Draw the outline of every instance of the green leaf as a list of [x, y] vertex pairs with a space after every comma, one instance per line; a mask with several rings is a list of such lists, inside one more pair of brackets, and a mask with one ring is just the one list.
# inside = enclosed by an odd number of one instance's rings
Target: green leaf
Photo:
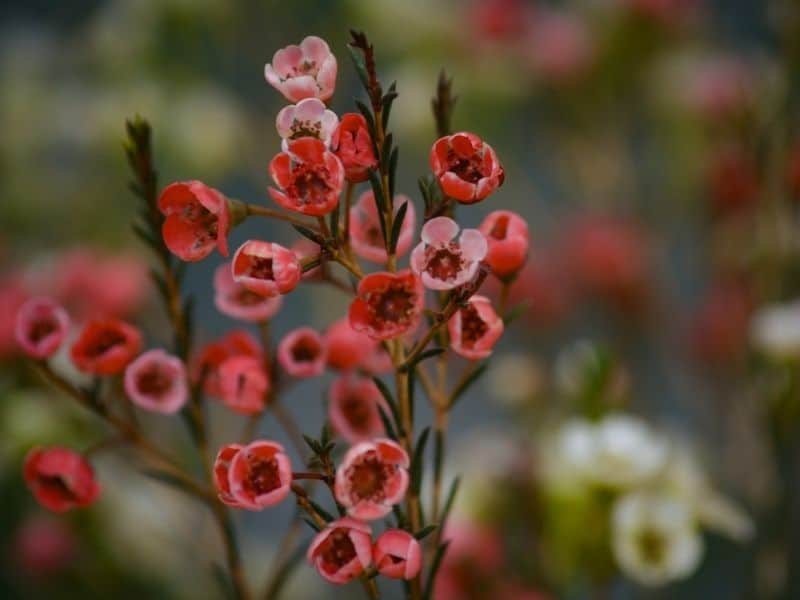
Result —
[[390, 241], [390, 253], [394, 254], [396, 250], [400, 234], [401, 234], [403, 223], [405, 219], [408, 208], [408, 201], [405, 201], [400, 207], [394, 217]]
[[401, 367], [401, 370], [406, 371], [410, 371], [414, 369], [419, 363], [430, 358], [437, 356], [445, 352], [446, 349], [439, 347], [435, 347], [426, 350], [422, 352], [409, 363]]
[[372, 111], [365, 103], [357, 99], [353, 99], [360, 113], [364, 116], [373, 146], [374, 150], [377, 156], [378, 149], [375, 143], [377, 136], [375, 121]]
[[314, 509], [326, 522], [330, 522], [334, 520], [334, 517], [315, 501], [309, 498], [309, 503]]
[[385, 431], [388, 437], [396, 441], [399, 439], [394, 427], [393, 426], [390, 418], [385, 409], [378, 403], [378, 408], [380, 417], [383, 423]]
[[212, 565], [212, 571], [214, 578], [217, 583], [222, 594], [222, 597], [228, 600], [235, 600], [236, 596], [235, 589], [227, 570], [218, 563], [214, 562]]
[[422, 540], [428, 536], [431, 533], [437, 529], [437, 524], [430, 524], [415, 533], [414, 532], [414, 537], [418, 540]]
[[450, 543], [449, 541], [439, 545], [433, 560], [428, 578], [424, 589], [423, 598], [425, 600], [431, 600], [433, 592], [435, 580], [438, 571], [441, 566], [443, 558]]
[[426, 427], [422, 432], [419, 437], [415, 448], [410, 470], [411, 480], [411, 487], [415, 494], [419, 492], [422, 476], [424, 457], [424, 453], [430, 431], [430, 427]]
[[440, 524], [443, 529], [452, 509], [459, 487], [460, 487], [461, 477], [457, 476], [451, 483], [449, 488], [440, 518]]
[[325, 238], [321, 235], [314, 231], [308, 228], [301, 225], [293, 224], [292, 223], [292, 227], [302, 235], [307, 238], [314, 242], [323, 248], [327, 246]]
[[359, 78], [365, 90], [369, 91], [369, 80], [363, 54], [361, 50], [349, 44], [348, 43], [347, 47]]
[[392, 413], [394, 421], [398, 426], [399, 432], [402, 436], [404, 432], [401, 423], [399, 408], [393, 397], [391, 392], [384, 382], [380, 378], [373, 376], [372, 379], [385, 399]]
[[471, 385], [477, 381], [486, 371], [489, 363], [485, 362], [476, 369], [463, 381], [459, 385], [453, 392], [448, 406], [448, 410], [453, 408], [458, 401], [462, 398]]
[[390, 133], [385, 136], [383, 146], [380, 150], [380, 171], [385, 174], [388, 174], [389, 170], [389, 163], [391, 156], [393, 138], [393, 134]]
[[399, 157], [399, 149], [400, 148], [396, 147], [392, 149], [389, 161], [388, 175], [389, 181], [389, 189], [391, 197], [394, 198], [395, 194], [396, 185], [396, 174]]
[[302, 517], [303, 521], [309, 525], [315, 532], [320, 532], [322, 528], [318, 526], [315, 522], [310, 519], [306, 517]]
[[322, 447], [319, 442], [310, 436], [306, 434], [302, 434], [303, 439], [309, 447], [315, 454], [320, 454]]
[[530, 307], [530, 302], [526, 300], [521, 302], [511, 309], [503, 319], [505, 327], [509, 325], [527, 312]]
[[385, 131], [388, 127], [389, 117], [394, 100], [399, 96], [396, 90], [396, 81], [389, 86], [388, 90], [384, 95], [381, 101], [382, 105], [382, 123]]

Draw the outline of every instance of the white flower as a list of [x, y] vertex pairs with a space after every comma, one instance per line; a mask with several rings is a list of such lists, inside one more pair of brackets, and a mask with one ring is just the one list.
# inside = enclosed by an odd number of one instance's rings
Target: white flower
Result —
[[339, 122], [337, 115], [331, 110], [326, 108], [326, 104], [317, 98], [306, 98], [295, 104], [284, 107], [278, 114], [276, 120], [276, 128], [282, 140], [282, 148], [283, 152], [288, 152], [288, 141], [304, 137], [312, 137], [322, 140], [327, 147]]
[[669, 582], [686, 578], [697, 568], [702, 557], [703, 543], [693, 518], [691, 508], [681, 500], [668, 496], [655, 495], [645, 492], [634, 492], [619, 499], [613, 508], [612, 521], [612, 547], [615, 559], [623, 573], [640, 584], [653, 587], [663, 585]]
[[800, 358], [800, 300], [785, 304], [775, 304], [763, 307], [753, 317], [750, 330], [752, 344], [759, 350], [776, 359]]

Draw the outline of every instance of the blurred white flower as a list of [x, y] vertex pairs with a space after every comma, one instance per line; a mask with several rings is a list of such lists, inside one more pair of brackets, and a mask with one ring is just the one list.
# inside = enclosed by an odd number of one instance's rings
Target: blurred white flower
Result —
[[588, 367], [597, 361], [599, 357], [596, 346], [590, 341], [585, 339], [579, 339], [566, 346], [558, 353], [554, 365], [554, 377], [557, 390], [564, 395], [571, 396], [577, 395], [583, 387], [585, 375]]
[[787, 359], [800, 358], [800, 300], [796, 300], [790, 303], [782, 304], [774, 304], [763, 307], [758, 310], [751, 321], [751, 340], [754, 347], [758, 350], [776, 359]]
[[647, 492], [634, 492], [619, 499], [613, 508], [612, 521], [612, 547], [615, 559], [623, 573], [644, 586], [658, 586], [688, 577], [698, 566], [703, 553], [703, 543], [688, 505], [680, 500], [667, 496], [654, 495]]
[[541, 364], [532, 354], [510, 353], [497, 357], [488, 373], [488, 387], [492, 392], [492, 399], [503, 405], [511, 407], [520, 406], [531, 401], [541, 388], [544, 377]]

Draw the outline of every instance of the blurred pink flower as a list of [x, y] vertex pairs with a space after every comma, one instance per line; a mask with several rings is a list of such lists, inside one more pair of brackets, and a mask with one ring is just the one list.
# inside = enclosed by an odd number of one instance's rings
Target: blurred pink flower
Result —
[[70, 320], [66, 311], [52, 299], [43, 297], [29, 299], [17, 312], [16, 323], [16, 339], [23, 351], [32, 358], [42, 360], [50, 357], [59, 350], [69, 332]]
[[477, 39], [489, 42], [515, 42], [525, 35], [535, 14], [532, 4], [526, 0], [473, 0], [467, 9], [466, 19]]
[[496, 580], [496, 574], [504, 562], [502, 542], [498, 534], [489, 527], [459, 519], [450, 518], [444, 532], [441, 541], [450, 542], [436, 580], [434, 594], [434, 598], [457, 598], [468, 597], [473, 590], [487, 580], [494, 584]]
[[70, 350], [71, 359], [77, 369], [85, 373], [97, 375], [114, 375], [122, 372], [140, 351], [142, 344], [142, 337], [140, 331], [131, 325], [119, 319], [94, 319], [87, 322], [83, 327]]
[[269, 374], [265, 370], [260, 359], [249, 356], [238, 355], [227, 358], [220, 365], [218, 371], [220, 398], [225, 406], [235, 412], [245, 415], [252, 415], [261, 412], [264, 408], [270, 386]]
[[687, 81], [681, 82], [679, 91], [689, 109], [706, 118], [717, 119], [732, 117], [750, 109], [755, 99], [757, 83], [752, 67], [742, 59], [734, 56], [720, 56], [700, 60], [689, 69]]
[[[380, 218], [372, 190], [367, 190], [362, 193], [350, 211], [351, 241], [354, 252], [360, 257], [377, 264], [386, 264], [387, 256], [380, 223]], [[393, 206], [395, 216], [401, 206], [407, 202], [407, 209], [398, 240], [396, 250], [396, 256], [401, 257], [409, 251], [413, 239], [416, 222], [416, 216], [413, 202], [405, 195], [399, 194], [394, 197]]]
[[583, 19], [576, 15], [565, 12], [546, 11], [538, 14], [531, 31], [527, 51], [530, 62], [536, 73], [542, 77], [555, 83], [568, 83], [580, 78], [587, 72], [594, 58], [594, 51], [590, 33]]
[[126, 368], [124, 376], [124, 386], [126, 393], [133, 403], [146, 410], [166, 414], [174, 414], [182, 408], [188, 399], [189, 393], [185, 368], [182, 361], [160, 349], [155, 349], [143, 353]]
[[66, 568], [77, 556], [78, 540], [66, 521], [38, 515], [26, 518], [17, 531], [14, 537], [13, 550], [16, 561], [25, 574], [38, 577], [45, 577]]
[[689, 340], [694, 356], [707, 364], [723, 365], [744, 356], [747, 346], [750, 321], [755, 305], [752, 291], [742, 280], [730, 278], [724, 278], [713, 281], [692, 314]]
[[221, 394], [219, 372], [220, 365], [229, 358], [235, 356], [247, 356], [262, 359], [262, 348], [256, 339], [248, 332], [244, 330], [233, 330], [221, 338], [204, 346], [191, 362], [191, 382], [198, 383], [203, 380], [205, 393], [218, 398]]
[[305, 326], [289, 332], [278, 345], [277, 354], [278, 361], [282, 367], [290, 376], [302, 378], [315, 377], [324, 374], [327, 358], [327, 349], [324, 338], [313, 328]]
[[26, 484], [39, 504], [54, 512], [65, 512], [75, 508], [86, 507], [94, 503], [100, 495], [100, 487], [95, 477], [94, 470], [84, 456], [70, 449], [60, 447], [38, 448], [32, 449], [25, 458], [23, 473]]
[[713, 211], [719, 215], [739, 214], [753, 208], [758, 200], [761, 189], [757, 164], [755, 158], [743, 148], [737, 145], [730, 145], [722, 148], [711, 155], [705, 172], [706, 184]]
[[385, 436], [385, 430], [379, 411], [379, 405], [389, 414], [385, 399], [376, 385], [371, 379], [351, 374], [338, 377], [332, 384], [329, 391], [328, 418], [334, 430], [351, 444], [370, 440], [377, 437]]

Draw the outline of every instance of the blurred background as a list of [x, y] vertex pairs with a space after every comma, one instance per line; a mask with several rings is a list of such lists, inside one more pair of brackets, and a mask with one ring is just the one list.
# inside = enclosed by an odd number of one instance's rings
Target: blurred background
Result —
[[[264, 80], [263, 67], [277, 49], [313, 34], [326, 38], [340, 62], [333, 111], [349, 112], [360, 90], [347, 53], [348, 28], [365, 29], [375, 46], [383, 82], [398, 81], [391, 128], [401, 148], [398, 189], [421, 203], [416, 180], [428, 172], [427, 157], [436, 133], [429, 105], [439, 70], [446, 67], [459, 97], [453, 127], [475, 132], [494, 147], [506, 170], [506, 185], [488, 200], [459, 212], [459, 221], [475, 227], [490, 210], [509, 207], [529, 220], [530, 258], [511, 295], [527, 307], [495, 351], [488, 374], [452, 415], [448, 473], [464, 475], [452, 536], [461, 536], [445, 566], [441, 598], [800, 598], [800, 455], [800, 6], [791, 0], [349, 0], [345, 2], [249, 0], [6, 0], [0, 7], [0, 466], [0, 595], [9, 598], [220, 598], [210, 565], [220, 560], [216, 533], [206, 514], [168, 487], [144, 478], [123, 459], [105, 453], [96, 461], [105, 493], [95, 508], [55, 517], [38, 508], [21, 481], [21, 458], [34, 443], [88, 447], [103, 436], [98, 424], [43, 387], [17, 355], [13, 335], [14, 311], [32, 294], [54, 294], [78, 316], [101, 312], [128, 317], [143, 327], [153, 345], [164, 343], [165, 320], [147, 276], [148, 258], [129, 229], [135, 211], [122, 145], [125, 119], [139, 113], [152, 123], [159, 183], [197, 178], [233, 197], [270, 206], [266, 166], [281, 144], [273, 122], [284, 101]], [[265, 582], [290, 506], [237, 517], [251, 582]], [[294, 293], [273, 324], [277, 337], [305, 321], [322, 330], [345, 313], [347, 299], [335, 291], [306, 285]], [[219, 255], [189, 268], [187, 287], [197, 298], [198, 337], [206, 342], [238, 325], [214, 308], [211, 281]], [[297, 384], [284, 402], [307, 432], [320, 431], [327, 378]], [[290, 576], [285, 598], [345, 597], [361, 590], [333, 589], [301, 564]], [[190, 441], [178, 422], [141, 416], [155, 439], [177, 452], [189, 451]], [[235, 229], [231, 246], [254, 236], [290, 245], [298, 234], [264, 221]], [[242, 426], [236, 417], [214, 409], [214, 447]], [[283, 440], [275, 423], [264, 422], [263, 435]], [[657, 541], [643, 534], [665, 524]]]

